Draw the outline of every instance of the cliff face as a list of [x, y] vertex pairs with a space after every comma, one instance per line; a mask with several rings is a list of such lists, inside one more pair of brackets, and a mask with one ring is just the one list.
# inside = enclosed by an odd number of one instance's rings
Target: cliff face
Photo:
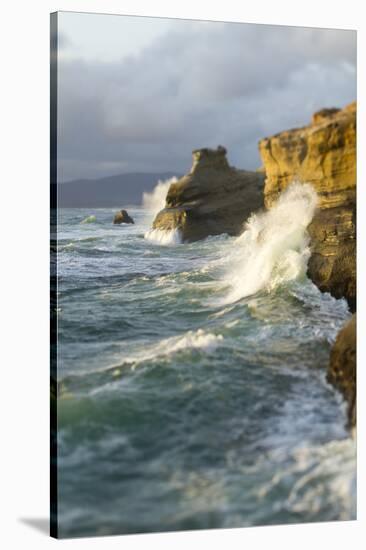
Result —
[[263, 194], [264, 184], [264, 173], [237, 170], [229, 165], [226, 156], [226, 148], [219, 146], [216, 150], [208, 149], [200, 149], [193, 152], [193, 164], [190, 172], [175, 183], [170, 186], [166, 200], [166, 206], [156, 217], [153, 223], [153, 228], [163, 230], [180, 229], [184, 241], [195, 241], [211, 235], [226, 233], [233, 235], [240, 234], [243, 228], [243, 224], [252, 212], [264, 206]]
[[356, 119], [356, 102], [343, 109], [324, 109], [313, 115], [312, 123], [307, 127], [285, 131], [274, 136], [260, 141], [259, 148], [266, 174], [265, 189], [265, 204], [268, 208], [276, 201], [278, 194], [294, 180], [311, 183], [319, 194], [319, 208], [309, 228], [311, 239], [312, 253], [308, 267], [308, 275], [321, 290], [329, 292], [337, 298], [344, 296], [347, 300], [352, 311], [356, 308]]
[[344, 396], [348, 404], [348, 422], [350, 427], [356, 426], [356, 315], [353, 315], [351, 319], [338, 334], [336, 341], [332, 349], [327, 374], [327, 380], [335, 386]]

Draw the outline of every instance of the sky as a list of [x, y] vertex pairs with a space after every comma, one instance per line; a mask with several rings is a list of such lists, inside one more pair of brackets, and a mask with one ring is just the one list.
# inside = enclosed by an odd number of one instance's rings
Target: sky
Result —
[[59, 12], [58, 20], [58, 181], [86, 178], [98, 178], [127, 172], [160, 172], [171, 171], [181, 174], [188, 172], [192, 164], [191, 153], [194, 148], [223, 146], [227, 147], [229, 162], [238, 168], [255, 169], [261, 165], [258, 149], [259, 139], [283, 130], [308, 124], [314, 111], [327, 107], [341, 107], [356, 99], [356, 31], [167, 19], [112, 15]]

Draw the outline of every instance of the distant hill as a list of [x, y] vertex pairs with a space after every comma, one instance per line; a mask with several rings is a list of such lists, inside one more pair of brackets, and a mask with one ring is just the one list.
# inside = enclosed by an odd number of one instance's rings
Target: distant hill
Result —
[[58, 207], [113, 207], [120, 208], [130, 205], [140, 205], [142, 202], [142, 195], [144, 191], [151, 192], [159, 180], [166, 180], [178, 174], [171, 172], [165, 172], [163, 173], [131, 173], [123, 174], [97, 179], [88, 179], [76, 180], [60, 183], [58, 186]]

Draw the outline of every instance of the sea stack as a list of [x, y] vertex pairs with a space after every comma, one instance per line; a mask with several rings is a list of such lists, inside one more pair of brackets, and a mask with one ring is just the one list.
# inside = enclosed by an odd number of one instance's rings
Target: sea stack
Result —
[[265, 177], [263, 173], [240, 170], [230, 166], [227, 159], [225, 147], [220, 146], [216, 149], [202, 148], [193, 151], [193, 164], [189, 173], [170, 186], [166, 199], [166, 207], [158, 213], [153, 223], [153, 229], [166, 230], [180, 229], [182, 240], [190, 242], [199, 240], [211, 235], [226, 233], [230, 235], [237, 235], [242, 232], [244, 223], [252, 212], [264, 206], [263, 194]]
[[293, 181], [307, 182], [313, 185], [319, 196], [319, 207], [308, 229], [311, 239], [311, 255], [308, 266], [308, 275], [321, 291], [329, 292], [336, 298], [346, 297], [352, 313], [356, 308], [356, 103], [352, 103], [343, 109], [332, 108], [319, 111], [313, 115], [311, 124], [306, 127], [285, 131], [260, 141], [259, 148], [266, 174], [264, 195], [266, 207], [270, 207], [276, 200], [279, 194]]
[[127, 211], [123, 209], [122, 209], [116, 213], [113, 220], [113, 224], [123, 224], [121, 223], [130, 224], [134, 224], [134, 220], [129, 215]]

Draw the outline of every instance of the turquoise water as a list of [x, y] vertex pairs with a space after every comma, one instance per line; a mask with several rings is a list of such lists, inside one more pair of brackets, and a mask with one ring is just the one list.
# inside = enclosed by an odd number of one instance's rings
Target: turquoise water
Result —
[[349, 315], [345, 302], [320, 293], [304, 275], [236, 301], [228, 301], [228, 259], [238, 244], [236, 238], [221, 236], [190, 244], [163, 246], [143, 238], [151, 223], [152, 213], [139, 208], [129, 209], [136, 225], [112, 226], [114, 209], [66, 209], [59, 211], [58, 256], [58, 377], [59, 385], [58, 430], [59, 535], [65, 537], [244, 526], [355, 519], [355, 443], [345, 429], [346, 415], [343, 400], [325, 381], [325, 370], [333, 338]]

